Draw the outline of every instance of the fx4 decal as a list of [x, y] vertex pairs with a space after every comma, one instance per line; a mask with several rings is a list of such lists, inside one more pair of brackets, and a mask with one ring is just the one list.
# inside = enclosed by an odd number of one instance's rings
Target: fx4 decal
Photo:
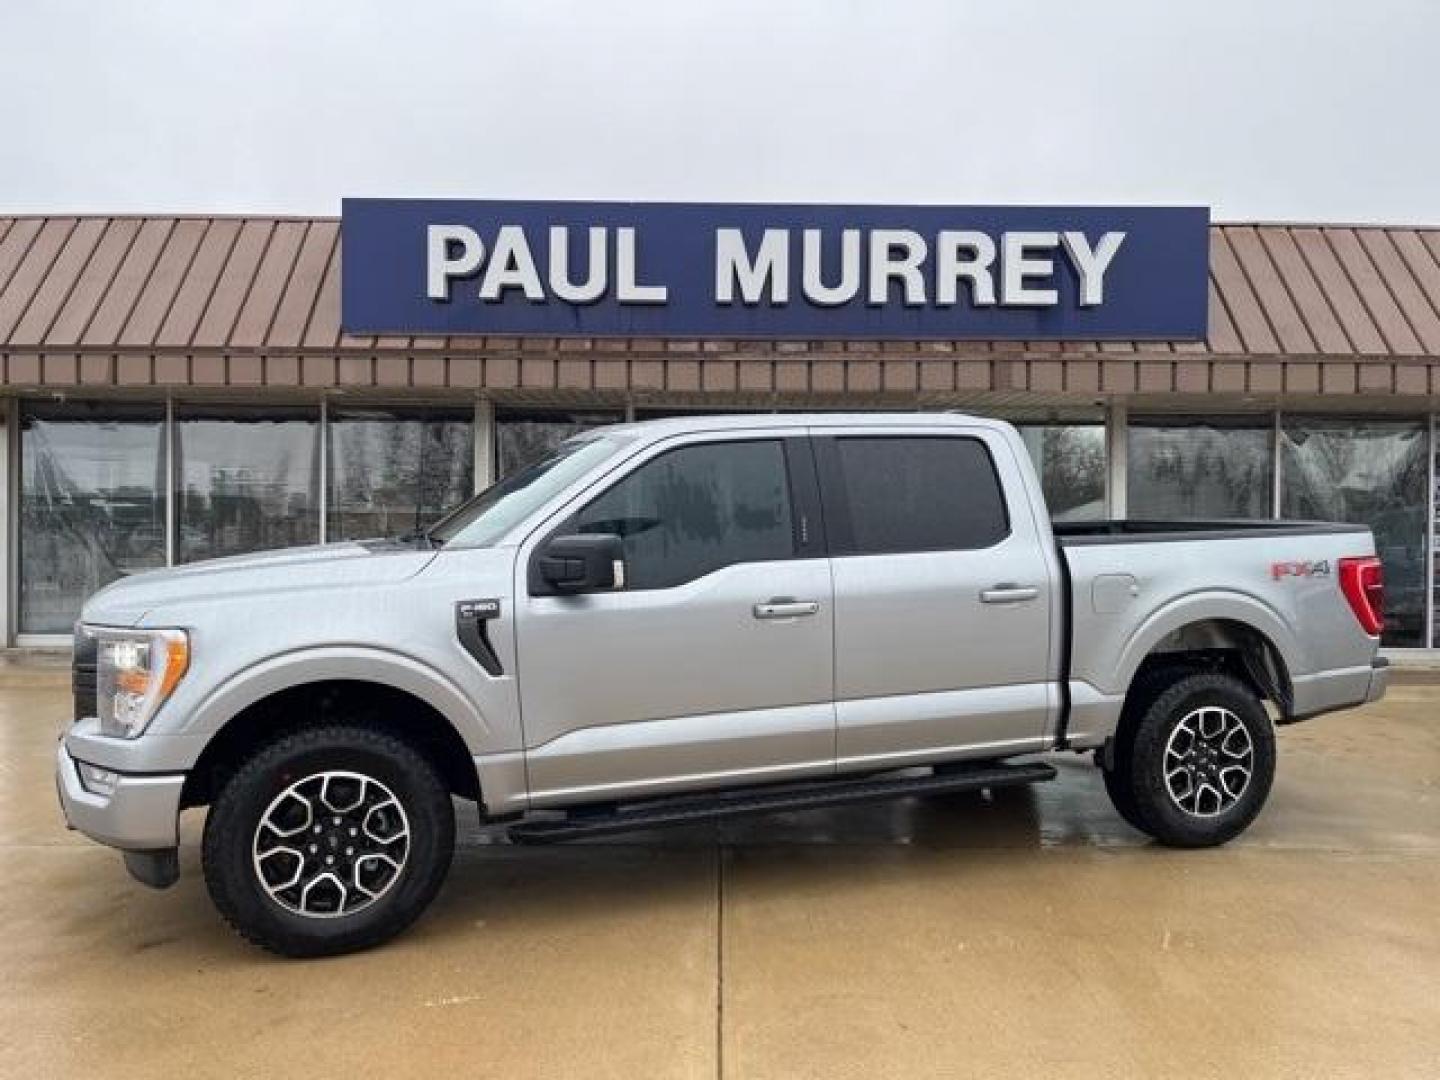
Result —
[[1272, 563], [1270, 569], [1272, 580], [1277, 581], [1287, 577], [1304, 578], [1329, 577], [1332, 571], [1329, 560], [1318, 560], [1316, 561], [1282, 561]]

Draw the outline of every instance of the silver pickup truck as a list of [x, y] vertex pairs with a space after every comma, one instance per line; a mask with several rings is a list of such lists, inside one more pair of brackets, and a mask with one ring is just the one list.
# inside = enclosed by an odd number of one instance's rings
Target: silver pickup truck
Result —
[[209, 892], [226, 919], [257, 945], [292, 956], [342, 952], [381, 942], [414, 921], [439, 889], [452, 857], [456, 796], [519, 842], [548, 842], [678, 822], [1050, 780], [1046, 751], [1092, 752], [1118, 813], [1162, 844], [1217, 845], [1241, 833], [1263, 808], [1276, 766], [1273, 726], [1374, 700], [1384, 693], [1381, 569], [1368, 528], [1304, 523], [1099, 523], [1053, 527], [1019, 434], [1005, 423], [947, 413], [704, 417], [614, 426], [571, 439], [552, 456], [488, 489], [430, 529], [402, 539], [341, 543], [202, 563], [128, 577], [88, 601], [74, 639], [75, 718], [58, 749], [59, 798], [71, 826], [122, 851], [134, 877], [161, 888], [176, 880], [179, 813], [208, 805], [201, 856]]

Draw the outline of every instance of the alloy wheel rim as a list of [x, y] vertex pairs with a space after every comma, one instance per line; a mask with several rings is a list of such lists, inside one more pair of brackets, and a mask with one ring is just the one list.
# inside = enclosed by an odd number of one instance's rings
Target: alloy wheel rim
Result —
[[335, 918], [353, 915], [373, 905], [395, 885], [406, 865], [410, 847], [410, 827], [405, 810], [390, 788], [375, 778], [360, 773], [336, 770], [313, 773], [289, 785], [270, 803], [256, 828], [251, 851], [255, 874], [267, 897], [288, 911], [307, 918]]
[[1219, 706], [1206, 706], [1189, 712], [1176, 724], [1167, 741], [1164, 754], [1165, 785], [1172, 802], [1187, 815], [1200, 818], [1214, 818], [1226, 812], [1242, 798], [1254, 774], [1255, 750], [1250, 733], [1236, 713]]

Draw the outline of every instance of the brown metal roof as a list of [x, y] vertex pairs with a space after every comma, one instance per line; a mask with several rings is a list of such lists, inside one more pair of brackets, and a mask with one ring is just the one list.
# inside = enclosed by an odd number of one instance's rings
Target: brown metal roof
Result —
[[[116, 350], [206, 352], [460, 352], [516, 348], [515, 339], [353, 338], [339, 333], [338, 228], [334, 219], [250, 218], [0, 217], [0, 347], [8, 352]], [[1210, 329], [1207, 342], [956, 342], [953, 349], [967, 353], [1210, 353], [1274, 357], [1358, 355], [1396, 357], [1440, 357], [1440, 230], [1367, 227], [1222, 225], [1212, 228]], [[665, 351], [660, 343], [632, 341], [624, 352]], [[812, 348], [833, 351], [837, 343], [816, 343]]]
[[1403, 402], [1440, 394], [1440, 229], [1284, 224], [1214, 226], [1212, 230], [1209, 331], [1205, 342], [1105, 341], [746, 341], [484, 337], [355, 337], [340, 333], [338, 222], [326, 217], [0, 217], [0, 385], [9, 388], [223, 388], [490, 393], [506, 397], [688, 396], [760, 401], [789, 396], [842, 401], [859, 394], [902, 401], [960, 402], [977, 394], [1051, 401], [1199, 394], [1340, 401], [1357, 394]]

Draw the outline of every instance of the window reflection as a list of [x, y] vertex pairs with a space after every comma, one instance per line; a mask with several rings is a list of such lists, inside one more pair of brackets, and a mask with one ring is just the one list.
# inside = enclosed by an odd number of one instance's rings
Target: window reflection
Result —
[[473, 494], [474, 417], [472, 408], [453, 409], [332, 411], [329, 418], [329, 503], [328, 538], [334, 540], [396, 535], [426, 527]]
[[628, 589], [670, 588], [733, 564], [784, 559], [794, 555], [794, 538], [784, 453], [780, 440], [693, 444], [658, 456], [610, 488], [576, 515], [572, 527], [578, 533], [612, 533], [623, 541]]
[[1431, 601], [1431, 614], [1432, 624], [1427, 645], [1431, 647], [1440, 646], [1440, 442], [1435, 439], [1436, 425], [1433, 417], [1429, 423], [1430, 451], [1435, 457], [1431, 472], [1431, 481], [1435, 486], [1431, 496], [1435, 517], [1430, 524], [1430, 534], [1427, 541], [1431, 547], [1430, 571], [1433, 593]]
[[595, 427], [622, 422], [625, 416], [619, 411], [526, 410], [507, 408], [497, 410], [495, 416], [497, 478], [501, 478], [551, 455], [563, 441], [573, 435]]
[[1023, 425], [1018, 429], [1040, 478], [1043, 492], [1053, 521], [1069, 521], [1103, 519], [1106, 515], [1106, 464], [1105, 427], [1099, 424], [1049, 425]]
[[1273, 423], [1267, 417], [1236, 419], [1163, 419], [1131, 421], [1128, 436], [1127, 484], [1128, 516], [1137, 519], [1243, 519], [1272, 517], [1273, 493]]
[[319, 464], [318, 409], [189, 407], [180, 412], [175, 425], [177, 561], [184, 562], [319, 541], [318, 496]]
[[26, 409], [21, 422], [21, 479], [19, 537], [19, 630], [24, 633], [69, 633], [86, 596], [127, 573], [165, 565], [163, 411], [153, 408], [36, 405]]
[[[165, 499], [173, 478], [175, 555], [180, 562], [319, 540], [319, 407], [177, 405], [174, 474], [166, 473], [163, 405], [112, 403], [25, 403], [20, 417], [17, 628], [24, 633], [67, 633], [86, 596], [118, 577], [165, 564]], [[1373, 528], [1387, 572], [1388, 645], [1424, 645], [1427, 437], [1423, 422], [1284, 417], [1281, 450], [1283, 516], [1361, 522]], [[332, 410], [328, 448], [329, 531], [336, 539], [397, 533], [430, 524], [473, 490], [473, 411], [469, 404], [439, 408], [404, 406]], [[1133, 418], [1128, 445], [1129, 507], [1133, 517], [1180, 518], [1269, 517], [1273, 495], [1273, 419], [1267, 416]], [[1105, 514], [1106, 442], [1103, 424], [1056, 423], [1020, 426], [1056, 520], [1100, 518]], [[496, 417], [497, 466], [502, 477], [543, 456], [570, 434], [623, 420], [620, 411], [501, 408]]]
[[1282, 513], [1283, 517], [1369, 524], [1386, 572], [1386, 626], [1382, 640], [1389, 646], [1422, 646], [1424, 642], [1426, 435], [1422, 423], [1287, 418], [1283, 421], [1282, 462]]

